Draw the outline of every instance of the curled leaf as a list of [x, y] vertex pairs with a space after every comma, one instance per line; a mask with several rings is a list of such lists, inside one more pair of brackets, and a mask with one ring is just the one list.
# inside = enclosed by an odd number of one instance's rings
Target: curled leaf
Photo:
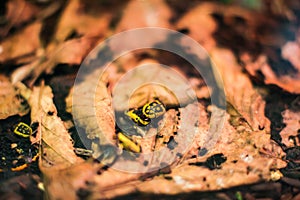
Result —
[[29, 101], [29, 103], [32, 109], [31, 114], [31, 119], [32, 123], [38, 123], [39, 127], [36, 136], [31, 136], [32, 143], [42, 143], [42, 159], [40, 159], [40, 166], [41, 170], [47, 172], [51, 173], [51, 169], [63, 169], [80, 162], [83, 161], [75, 155], [73, 146], [71, 138], [62, 121], [57, 115], [57, 111], [55, 106], [53, 102], [53, 95], [50, 86], [43, 86], [41, 87], [34, 87], [31, 95]]

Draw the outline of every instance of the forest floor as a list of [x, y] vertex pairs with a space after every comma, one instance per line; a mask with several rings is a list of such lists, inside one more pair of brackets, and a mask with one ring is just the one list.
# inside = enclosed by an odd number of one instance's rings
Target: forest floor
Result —
[[8, 0], [0, 2], [0, 140], [0, 199], [153, 199], [249, 199], [300, 199], [300, 1], [256, 0], [249, 1], [229, 0], [211, 1], [199, 0], [184, 1], [158, 0], [131, 1], [85, 0]]

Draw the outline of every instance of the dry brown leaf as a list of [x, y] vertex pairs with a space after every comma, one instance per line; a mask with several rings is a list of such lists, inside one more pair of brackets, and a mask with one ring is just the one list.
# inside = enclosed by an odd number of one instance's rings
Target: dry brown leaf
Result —
[[[300, 94], [300, 63], [299, 59], [300, 53], [299, 42], [296, 37], [295, 41], [286, 41], [281, 35], [281, 40], [280, 40], [273, 36], [275, 34], [269, 35], [271, 41], [266, 45], [270, 45], [269, 43], [273, 41], [271, 45], [281, 49], [281, 55], [267, 49], [265, 52], [254, 59], [249, 53], [242, 53], [240, 57], [241, 61], [243, 62], [248, 73], [257, 78], [261, 79], [257, 74], [263, 74], [263, 81], [267, 84], [274, 84], [283, 89], [291, 93]], [[289, 64], [283, 62], [289, 62], [294, 69], [289, 71], [285, 73], [280, 72], [280, 68], [284, 68]], [[280, 66], [276, 66], [274, 63], [272, 67], [269, 61], [270, 60], [276, 63], [282, 59], [283, 60], [280, 64]], [[259, 41], [264, 44], [263, 41]]]
[[[76, 0], [71, 0], [66, 7], [60, 19], [52, 40], [44, 50], [40, 52], [39, 57], [25, 67], [16, 70], [12, 79], [17, 82], [22, 80], [32, 74], [31, 84], [33, 84], [38, 77], [44, 72], [48, 74], [59, 64], [80, 64], [84, 58], [89, 52], [105, 34], [107, 32], [112, 14], [105, 10], [101, 11], [97, 10], [99, 6], [86, 8], [84, 1]], [[75, 33], [81, 37], [79, 38], [67, 40], [71, 34]], [[34, 37], [38, 39], [38, 35]]]
[[158, 98], [167, 106], [171, 105], [173, 106], [181, 104], [181, 105], [185, 105], [195, 100], [196, 96], [191, 87], [182, 76], [182, 74], [180, 74], [171, 68], [161, 66], [156, 60], [149, 59], [145, 59], [137, 63], [134, 67], [140, 66], [139, 67], [128, 73], [121, 80], [117, 80], [117, 84], [115, 88], [113, 88], [113, 93], [117, 95], [114, 96], [114, 109], [117, 111], [124, 111], [130, 108], [137, 108], [145, 104]]
[[[200, 2], [191, 9], [177, 22], [176, 27], [177, 30], [181, 30], [186, 33], [202, 45], [209, 52], [217, 45], [227, 45], [231, 48], [239, 49], [242, 53], [249, 48], [253, 48], [254, 44], [257, 40], [262, 44], [266, 44], [271, 46], [280, 44], [282, 41], [282, 37], [278, 36], [274, 31], [272, 35], [266, 34], [262, 31], [260, 31], [265, 24], [274, 29], [276, 21], [267, 17], [259, 11], [251, 10], [236, 4], [225, 5], [221, 3], [213, 2]], [[239, 43], [236, 42], [236, 36], [241, 37], [246, 41], [250, 41], [251, 44], [243, 46]], [[218, 24], [219, 20], [215, 18], [215, 15], [221, 17], [222, 22]], [[240, 19], [240, 22], [239, 22], [235, 19]], [[239, 23], [243, 21], [240, 25]]]
[[80, 198], [80, 190], [84, 191], [88, 191], [93, 184], [95, 177], [100, 169], [99, 164], [95, 164], [87, 162], [83, 162], [85, 163], [80, 163], [64, 169], [58, 170], [47, 170], [46, 177], [44, 177], [44, 181], [46, 192], [45, 196], [49, 199], [65, 199], [66, 197], [69, 199], [76, 199]]
[[34, 87], [31, 95], [29, 99], [29, 103], [32, 109], [31, 112], [31, 119], [32, 123], [39, 123], [38, 133], [37, 131], [36, 137], [31, 136], [31, 143], [42, 143], [42, 159], [40, 159], [40, 169], [47, 175], [48, 172], [51, 173], [51, 170], [63, 169], [75, 164], [82, 162], [82, 159], [76, 156], [73, 150], [72, 140], [61, 119], [57, 115], [57, 111], [55, 106], [53, 102], [53, 96], [51, 88], [48, 86], [43, 86], [39, 87]]
[[22, 0], [11, 0], [13, 1], [8, 1], [6, 5], [6, 16], [7, 23], [5, 27], [1, 29], [0, 30], [0, 36], [6, 36], [9, 31], [12, 27], [18, 26], [34, 18], [39, 12], [39, 8], [35, 5], [28, 1]]
[[142, 1], [130, 0], [123, 12], [123, 16], [116, 29], [116, 32], [120, 32], [134, 28], [153, 27], [171, 28], [170, 20], [172, 16], [172, 14], [171, 10], [166, 3], [162, 0], [156, 0]]
[[[31, 137], [31, 142], [40, 142], [42, 145], [41, 159], [39, 161], [39, 166], [44, 175], [46, 193], [51, 198], [59, 193], [60, 194], [68, 195], [68, 197], [72, 197], [72, 192], [76, 190], [73, 187], [84, 185], [84, 180], [81, 176], [88, 176], [93, 172], [90, 165], [86, 164], [79, 164], [83, 162], [83, 160], [76, 156], [73, 150], [73, 145], [69, 134], [60, 118], [57, 115], [57, 111], [53, 101], [53, 95], [50, 86], [42, 86], [40, 87], [34, 87], [32, 94], [29, 99], [29, 103], [32, 107], [31, 118], [32, 123], [40, 123], [36, 137]], [[85, 170], [80, 170], [85, 173], [78, 173], [77, 168], [79, 168], [84, 165]], [[72, 173], [71, 166], [75, 168], [76, 173]], [[69, 179], [69, 182], [65, 181]], [[72, 188], [72, 190], [68, 189]]]
[[[247, 54], [242, 54], [241, 59], [245, 65], [246, 70], [253, 76], [260, 72], [264, 75], [264, 82], [267, 84], [274, 84], [287, 91], [291, 93], [299, 94], [300, 92], [300, 77], [299, 70], [298, 68], [298, 73], [296, 73], [285, 75], [277, 75], [273, 70], [269, 64], [267, 63], [267, 59], [266, 55], [260, 55], [257, 60], [253, 62], [251, 57]], [[298, 57], [294, 55], [293, 55], [293, 57]], [[291, 62], [296, 62], [295, 60]]]
[[[65, 64], [76, 65], [80, 64], [85, 57], [90, 51], [94, 46], [96, 42], [101, 38], [99, 37], [81, 37], [83, 38], [69, 40], [57, 46], [57, 48], [52, 52], [47, 52], [51, 55], [49, 59], [55, 61], [55, 63], [61, 63]], [[51, 67], [49, 70], [47, 67], [46, 72], [51, 72]]]
[[[175, 136], [174, 132], [178, 131], [177, 130], [178, 122], [179, 121], [176, 110], [174, 109], [170, 109], [164, 114], [163, 119], [159, 128], [157, 129], [160, 129], [157, 134], [161, 137], [159, 138], [157, 138], [155, 144], [155, 150], [158, 150], [164, 147], [165, 146], [164, 144], [168, 143], [170, 140], [170, 138]], [[143, 144], [142, 146], [144, 146]]]
[[77, 34], [81, 36], [94, 37], [98, 37], [103, 36], [107, 32], [110, 21], [112, 17], [112, 12], [108, 12], [105, 7], [101, 8], [100, 3], [95, 6], [86, 6], [88, 2], [77, 0], [70, 0], [67, 5], [61, 16], [54, 35], [54, 39], [53, 44], [55, 49], [57, 44], [59, 44], [65, 41], [71, 34], [75, 32]]
[[[300, 69], [300, 45], [299, 43], [300, 41], [292, 41], [294, 42], [288, 41], [282, 48], [282, 57], [290, 62], [298, 71], [299, 73]], [[300, 35], [299, 38], [300, 40]]]
[[14, 115], [18, 115], [22, 116], [28, 113], [30, 109], [25, 99], [22, 99], [21, 95], [14, 87], [9, 80], [5, 76], [1, 75], [0, 76], [0, 119], [6, 119], [6, 118]]
[[[221, 136], [213, 149], [205, 156], [187, 160], [183, 164], [173, 168], [171, 173], [163, 176], [155, 177], [153, 180], [137, 183], [130, 187], [124, 185], [124, 187], [131, 191], [136, 191], [159, 194], [178, 194], [184, 192], [216, 190], [241, 185], [248, 184], [270, 179], [272, 170], [284, 167], [287, 164], [280, 159], [284, 156], [283, 152], [274, 142], [270, 141], [269, 135], [259, 132], [249, 132], [247, 131], [239, 132], [229, 124], [230, 115], [227, 115], [225, 124], [223, 128]], [[227, 157], [227, 162], [223, 163], [220, 169], [211, 170], [204, 166], [206, 165], [199, 166], [187, 165], [187, 163], [201, 162], [205, 162], [208, 157], [217, 153], [222, 153]], [[194, 152], [198, 155], [197, 151]], [[111, 195], [112, 193], [106, 192]]]
[[96, 114], [96, 119], [98, 124], [101, 128], [101, 130], [106, 137], [108, 141], [113, 142], [114, 142], [115, 128], [115, 124], [114, 111], [112, 107], [112, 103], [110, 94], [109, 94], [107, 89], [106, 84], [103, 80], [99, 80], [99, 83], [97, 84], [97, 88], [95, 92], [95, 98], [94, 103]]
[[116, 157], [116, 153], [113, 148], [104, 148], [104, 152], [101, 148], [101, 146], [106, 145], [116, 144], [114, 137], [115, 133], [115, 128], [114, 113], [111, 102], [111, 97], [107, 89], [106, 84], [103, 80], [99, 80], [98, 73], [94, 72], [94, 73], [88, 75], [83, 82], [75, 86], [72, 93], [68, 95], [73, 96], [72, 107], [72, 112], [74, 119], [78, 126], [84, 128], [86, 133], [85, 133], [87, 138], [93, 141], [91, 145], [91, 149], [93, 150], [93, 157], [96, 159], [100, 157], [100, 156], [105, 157], [102, 161], [108, 164], [113, 162]]
[[22, 58], [22, 56], [28, 56], [32, 54], [35, 55], [37, 49], [41, 47], [40, 41], [39, 39], [39, 35], [41, 28], [41, 24], [40, 22], [36, 22], [27, 26], [22, 30], [13, 35], [12, 35], [2, 42], [0, 44], [1, 49], [0, 58], [0, 63], [6, 62], [14, 59], [14, 62], [17, 62], [17, 60]]
[[[229, 50], [216, 48], [212, 52], [212, 58], [222, 76], [227, 99], [233, 106], [241, 116], [245, 119], [247, 124], [250, 125], [250, 129], [255, 131], [264, 130], [268, 135], [270, 132], [270, 122], [265, 116], [264, 109], [265, 111], [265, 102], [259, 94], [257, 90], [253, 87], [251, 82], [249, 78], [246, 74], [242, 73], [242, 68], [238, 64], [233, 53]], [[245, 129], [247, 127], [243, 125]]]
[[[48, 52], [44, 53], [38, 58], [32, 62], [17, 69], [12, 73], [11, 78], [14, 83], [22, 80], [26, 78], [27, 76], [32, 75], [31, 84], [43, 73], [47, 73], [48, 74], [52, 73], [53, 69], [59, 64], [71, 64], [69, 65], [76, 64], [80, 64], [85, 57], [93, 47], [94, 45], [99, 39], [98, 37], [82, 37], [82, 38], [70, 40], [57, 46], [57, 49], [53, 49], [53, 51]], [[44, 55], [45, 54], [48, 56], [44, 57]]]
[[216, 10], [216, 6], [214, 4], [206, 3], [202, 3], [204, 4], [200, 4], [189, 11], [177, 22], [176, 27], [177, 30], [181, 30], [188, 29], [188, 36], [189, 36], [196, 40], [199, 44], [203, 45], [204, 48], [209, 51], [216, 45], [216, 41], [214, 39], [212, 35], [216, 30], [217, 29], [217, 25], [216, 23], [211, 16], [212, 12]]
[[[84, 162], [62, 170], [53, 171], [46, 176], [45, 180], [47, 196], [51, 199], [59, 199], [67, 197], [70, 199], [84, 198], [93, 199], [106, 199], [112, 196], [116, 196], [115, 192], [112, 193], [112, 195], [107, 195], [106, 192], [111, 190], [111, 188], [118, 188], [120, 184], [121, 186], [131, 182], [129, 181], [137, 180], [140, 174], [132, 174], [115, 170], [110, 168], [107, 170], [102, 169], [103, 165], [89, 162]], [[117, 194], [126, 194], [127, 192], [117, 192]]]
[[[283, 119], [283, 123], [286, 124], [285, 128], [281, 130], [280, 134], [282, 139], [282, 143], [286, 145], [288, 147], [293, 147], [297, 145], [299, 146], [300, 144], [300, 140], [299, 136], [300, 130], [300, 114], [298, 108], [299, 110], [299, 107], [293, 109], [293, 105], [290, 109], [286, 109], [286, 110], [282, 112]], [[300, 98], [297, 98], [293, 103], [299, 106], [299, 102]]]

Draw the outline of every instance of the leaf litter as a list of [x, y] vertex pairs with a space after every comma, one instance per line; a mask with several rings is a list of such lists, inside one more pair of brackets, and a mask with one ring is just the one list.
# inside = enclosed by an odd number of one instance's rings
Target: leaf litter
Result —
[[[108, 29], [113, 16], [109, 11], [96, 13], [90, 4], [77, 0], [73, 0], [66, 4], [51, 40], [45, 47], [38, 40], [43, 21], [29, 22], [37, 16], [34, 6], [24, 13], [28, 12], [23, 21], [11, 23], [11, 27], [26, 23], [18, 32], [11, 34], [0, 43], [3, 51], [0, 55], [0, 63], [22, 64], [11, 76], [14, 84], [27, 79], [31, 85], [44, 73], [51, 74], [56, 67], [65, 64], [70, 66], [79, 65], [87, 54], [97, 43], [110, 34], [135, 27], [142, 27], [154, 25], [162, 27], [175, 28], [189, 35], [205, 47], [222, 76], [227, 99], [226, 116], [222, 133], [214, 138], [217, 144], [208, 151], [204, 148], [209, 138], [208, 134], [211, 112], [216, 108], [208, 103], [208, 87], [199, 87], [203, 80], [191, 77], [190, 67], [178, 64], [171, 67], [181, 73], [194, 84], [197, 95], [200, 100], [197, 105], [186, 103], [185, 107], [178, 110], [168, 107], [179, 105], [175, 100], [164, 98], [170, 94], [163, 88], [149, 86], [137, 91], [129, 106], [138, 108], [158, 96], [162, 98], [168, 109], [161, 120], [166, 125], [160, 129], [153, 128], [146, 131], [156, 136], [146, 139], [134, 135], [133, 140], [142, 146], [142, 151], [151, 151], [165, 147], [180, 148], [176, 144], [181, 140], [181, 134], [186, 134], [180, 127], [180, 118], [177, 113], [185, 113], [186, 109], [199, 109], [199, 119], [190, 122], [190, 126], [198, 130], [189, 150], [182, 155], [178, 155], [171, 165], [148, 174], [140, 173], [128, 173], [116, 170], [110, 166], [106, 166], [94, 160], [102, 156], [103, 139], [97, 127], [106, 135], [111, 144], [117, 145], [115, 117], [114, 110], [124, 111], [124, 107], [113, 107], [111, 98], [112, 90], [123, 74], [138, 64], [160, 63], [159, 55], [148, 51], [136, 52], [111, 64], [108, 79], [99, 80], [91, 74], [85, 79], [92, 82], [82, 81], [81, 90], [89, 93], [90, 84], [97, 84], [94, 106], [96, 110], [96, 121], [88, 118], [84, 105], [86, 100], [82, 98], [82, 105], [73, 105], [71, 92], [67, 99], [67, 108], [87, 119], [81, 121], [80, 126], [87, 132], [87, 138], [93, 140], [90, 147], [93, 152], [92, 158], [85, 160], [74, 153], [74, 146], [69, 131], [60, 118], [53, 101], [53, 93], [48, 85], [34, 86], [28, 100], [31, 111], [31, 122], [39, 124], [37, 134], [31, 137], [31, 142], [41, 144], [39, 166], [45, 177], [44, 182], [47, 196], [51, 199], [69, 197], [73, 199], [80, 198], [102, 199], [126, 195], [132, 193], [172, 195], [197, 191], [211, 191], [270, 180], [276, 181], [282, 177], [279, 170], [292, 164], [286, 160], [298, 161], [291, 156], [297, 155], [297, 146], [299, 146], [299, 122], [296, 98], [293, 105], [282, 112], [283, 121], [286, 125], [280, 133], [282, 140], [281, 144], [290, 149], [287, 156], [279, 145], [271, 139], [271, 122], [266, 116], [266, 102], [260, 90], [253, 83], [253, 76], [266, 84], [274, 84], [289, 92], [299, 94], [296, 85], [299, 68], [297, 59], [290, 52], [298, 52], [297, 48], [298, 40], [284, 44], [282, 35], [274, 35], [280, 40], [274, 43], [264, 33], [258, 40], [262, 43], [270, 43], [282, 47], [282, 58], [289, 61], [294, 66], [297, 73], [292, 76], [290, 74], [278, 75], [268, 58], [270, 52], [249, 52], [219, 44], [218, 31], [220, 25], [216, 19], [224, 19], [229, 26], [234, 15], [246, 20], [251, 30], [247, 33], [251, 41], [256, 33], [255, 20], [261, 16], [251, 17], [255, 13], [244, 8], [211, 3], [202, 3], [180, 15], [175, 24], [169, 21], [174, 14], [170, 4], [163, 1], [149, 1], [152, 5], [130, 0], [123, 12], [119, 10], [123, 5], [116, 9], [121, 19], [115, 30]], [[23, 115], [29, 112], [20, 99], [18, 92], [9, 81], [3, 77], [3, 106], [2, 119], [15, 115]], [[114, 159], [118, 159], [120, 151], [112, 153], [113, 158], [106, 157], [113, 166]], [[139, 21], [135, 24], [136, 8], [142, 13]], [[157, 15], [158, 21], [147, 21], [147, 17]], [[31, 40], [21, 40], [24, 35], [30, 35]], [[273, 22], [262, 19], [268, 25], [276, 26]], [[124, 160], [123, 165], [131, 165], [131, 160]], [[258, 71], [265, 75], [261, 80]], [[238, 25], [232, 29], [239, 32]], [[90, 3], [96, 7], [102, 4]], [[149, 58], [138, 57], [147, 54]], [[153, 8], [158, 8], [159, 12], [155, 12]], [[220, 113], [226, 112], [220, 109]]]

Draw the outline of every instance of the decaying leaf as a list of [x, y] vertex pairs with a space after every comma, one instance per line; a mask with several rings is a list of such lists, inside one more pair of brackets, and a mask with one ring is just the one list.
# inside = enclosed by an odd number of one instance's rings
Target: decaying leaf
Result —
[[[178, 118], [179, 113], [174, 109], [170, 109], [165, 113], [160, 125], [158, 128], [157, 138], [155, 142], [155, 146], [154, 149], [157, 150], [158, 150], [164, 147], [168, 142], [172, 142], [172, 137], [173, 139], [177, 131], [177, 129], [179, 125], [179, 116]], [[175, 148], [175, 146], [171, 148]]]
[[44, 73], [43, 72], [48, 74], [52, 73], [54, 68], [59, 64], [79, 65], [92, 48], [96, 42], [97, 41], [99, 40], [99, 37], [81, 37], [83, 38], [69, 40], [56, 46], [56, 48], [51, 51], [46, 51], [47, 56], [44, 58], [40, 60], [38, 65], [35, 65], [34, 70], [32, 70], [33, 78], [32, 77], [32, 82], [34, 82], [36, 78], [38, 78], [40, 74]]
[[278, 86], [291, 93], [299, 94], [300, 90], [300, 86], [299, 88], [300, 83], [299, 72], [286, 75], [277, 75], [269, 64], [268, 64], [266, 55], [263, 55], [259, 56], [257, 60], [253, 62], [250, 55], [244, 54], [241, 59], [244, 62], [246, 70], [252, 75], [254, 76], [258, 73], [262, 73], [264, 76], [264, 82], [267, 84], [274, 84]]
[[[228, 50], [222, 49], [215, 49], [212, 53], [212, 57], [222, 76], [223, 80], [224, 87], [226, 92], [227, 101], [234, 107], [229, 111], [235, 112], [235, 116], [241, 115], [239, 120], [241, 124], [242, 128], [246, 128], [248, 124], [252, 130], [256, 131], [261, 130], [265, 131], [268, 135], [270, 132], [270, 122], [265, 116], [264, 111], [265, 107], [265, 103], [262, 98], [259, 94], [257, 90], [253, 87], [251, 82], [249, 78], [246, 74], [242, 73], [242, 68], [238, 64], [232, 52]], [[234, 126], [238, 127], [239, 123]], [[235, 108], [237, 112], [233, 111]], [[243, 124], [243, 120], [245, 121]]]
[[[293, 42], [289, 41], [282, 47], [282, 57], [287, 60], [299, 71], [300, 71], [300, 57], [299, 59], [300, 53], [300, 45], [299, 43], [300, 41], [294, 41]], [[300, 40], [300, 36], [299, 35], [299, 40]]]
[[172, 14], [171, 10], [165, 2], [161, 0], [144, 1], [140, 1], [130, 0], [123, 12], [123, 15], [121, 20], [118, 24], [116, 31], [119, 32], [135, 28], [150, 27], [156, 27], [169, 28], [171, 27], [170, 20], [172, 16]]
[[[84, 1], [73, 0], [68, 2], [68, 4], [64, 13], [61, 17], [53, 37], [49, 44], [40, 53], [35, 60], [28, 64], [26, 68], [20, 68], [15, 71], [13, 77], [14, 81], [21, 81], [25, 78], [31, 75], [31, 84], [33, 84], [38, 77], [43, 73], [52, 73], [52, 70], [59, 64], [80, 64], [84, 58], [89, 52], [106, 33], [112, 14], [108, 12], [100, 12], [92, 7], [86, 9]], [[79, 35], [79, 38], [67, 39], [74, 33]], [[17, 50], [13, 53], [19, 55], [19, 50], [25, 51], [21, 48], [17, 48]], [[34, 37], [38, 41], [39, 35]], [[33, 48], [37, 45], [32, 45], [29, 47]], [[5, 48], [3, 52], [7, 52]], [[23, 76], [19, 76], [22, 72]], [[36, 32], [39, 34], [40, 30]], [[33, 36], [31, 34], [29, 38]]]
[[[44, 183], [46, 187], [46, 197], [50, 199], [63, 199], [67, 197], [71, 199], [85, 198], [90, 195], [91, 191], [88, 190], [93, 184], [95, 177], [100, 169], [98, 164], [87, 163], [85, 162], [83, 163], [77, 163], [77, 164], [67, 168], [59, 170], [49, 170], [44, 179]], [[81, 192], [86, 195], [82, 196]]]
[[[118, 171], [110, 168], [106, 170], [102, 165], [94, 163], [88, 162], [78, 164], [66, 169], [52, 172], [47, 178], [46, 182], [47, 186], [47, 196], [51, 199], [65, 198], [66, 196], [71, 199], [83, 198], [94, 199], [106, 199], [113, 196], [125, 194], [130, 191], [122, 189], [121, 193], [117, 188], [127, 184], [132, 185], [138, 178], [141, 175], [133, 173], [134, 174]], [[112, 189], [110, 188], [116, 188], [114, 193], [111, 195], [106, 193]]]
[[194, 39], [202, 45], [206, 50], [210, 51], [216, 44], [216, 43], [212, 35], [216, 29], [218, 27], [217, 26], [210, 14], [217, 9], [214, 5], [214, 4], [207, 3], [203, 3], [198, 5], [185, 14], [177, 23], [176, 25], [176, 29], [180, 31], [186, 31], [188, 35]]
[[92, 73], [86, 77], [85, 81], [84, 81], [74, 87], [73, 92], [73, 96], [72, 113], [76, 123], [80, 127], [84, 128], [86, 136], [89, 140], [93, 140], [90, 148], [93, 150], [93, 157], [96, 159], [102, 157], [102, 162], [111, 163], [113, 162], [116, 156], [116, 153], [113, 148], [107, 148], [101, 149], [101, 146], [106, 145], [116, 144], [115, 139], [114, 141], [115, 129], [114, 112], [112, 108], [111, 97], [107, 90], [106, 83], [102, 80], [97, 77], [98, 73]]
[[40, 87], [34, 87], [31, 95], [29, 101], [29, 103], [32, 109], [31, 112], [31, 119], [32, 123], [38, 123], [39, 127], [36, 136], [37, 137], [31, 136], [31, 143], [38, 143], [42, 144], [42, 156], [40, 160], [40, 168], [47, 176], [47, 173], [51, 173], [52, 170], [64, 169], [72, 165], [82, 162], [82, 160], [76, 156], [73, 150], [73, 146], [71, 138], [62, 121], [57, 115], [57, 111], [55, 106], [53, 102], [53, 95], [50, 86], [42, 86]]
[[9, 117], [14, 115], [18, 115], [22, 116], [28, 113], [30, 109], [27, 104], [26, 100], [25, 99], [21, 97], [21, 95], [6, 77], [0, 74], [0, 119], [5, 119]]
[[282, 143], [289, 147], [299, 146], [300, 142], [299, 133], [300, 135], [300, 114], [298, 109], [299, 109], [299, 98], [298, 98], [294, 100], [294, 104], [296, 104], [298, 108], [295, 108], [294, 109], [292, 105], [291, 109], [288, 109], [283, 112], [282, 113], [283, 119], [283, 123], [287, 124], [286, 125], [286, 126], [280, 133], [282, 139]]
[[[67, 63], [72, 62], [69, 64], [80, 64], [81, 60], [95, 44], [98, 40], [104, 36], [108, 28], [112, 15], [111, 13], [104, 9], [100, 11], [98, 6], [102, 4], [100, 4], [96, 7], [91, 6], [87, 7], [88, 2], [77, 0], [70, 0], [67, 4], [65, 9], [57, 25], [55, 32], [51, 41], [49, 45], [47, 46], [46, 51], [49, 54], [57, 54], [56, 57], [59, 56], [59, 58], [48, 58], [51, 60], [57, 60], [56, 63]], [[69, 41], [68, 40], [73, 34], [77, 35], [78, 39], [70, 38], [73, 40]], [[64, 54], [60, 57], [59, 54]]]
[[[281, 28], [273, 33], [266, 34], [264, 38], [260, 41], [262, 43], [268, 41], [267, 45], [271, 45], [274, 46], [274, 49], [278, 49], [278, 51], [264, 47], [265, 49], [261, 54], [255, 57], [248, 53], [241, 53], [240, 59], [244, 64], [245, 68], [252, 76], [257, 78], [267, 84], [272, 84], [276, 85], [286, 91], [292, 93], [299, 94], [300, 90], [299, 84], [300, 76], [299, 57], [300, 53], [299, 44], [299, 33], [296, 37], [295, 41], [292, 41], [283, 34], [280, 35]], [[297, 27], [293, 27], [290, 23], [286, 29], [299, 28]], [[279, 27], [281, 25], [275, 24]]]
[[72, 0], [67, 2], [68, 3], [60, 19], [55, 32], [54, 37], [52, 42], [58, 44], [62, 43], [64, 41], [74, 33], [80, 36], [94, 37], [98, 36], [103, 36], [107, 30], [109, 24], [112, 17], [112, 13], [107, 11], [107, 8], [101, 8], [101, 3], [100, 3], [95, 6], [88, 6], [89, 2], [78, 0]]
[[130, 108], [137, 108], [141, 106], [158, 98], [161, 101], [165, 104], [165, 106], [185, 105], [195, 100], [196, 96], [191, 87], [181, 75], [172, 68], [164, 67], [160, 65], [154, 60], [143, 60], [136, 65], [137, 68], [126, 73], [126, 76], [119, 80], [117, 85], [113, 89], [113, 93], [117, 95], [114, 96], [114, 109], [118, 111], [124, 111]]
[[[221, 134], [214, 148], [209, 150], [207, 155], [199, 157], [199, 150], [203, 145], [207, 138], [205, 137], [209, 128], [207, 119], [207, 115], [203, 108], [200, 115], [200, 128], [192, 149], [188, 154], [184, 155], [181, 164], [173, 166], [167, 174], [153, 177], [157, 172], [145, 178], [140, 179], [138, 178], [145, 175], [120, 172], [111, 169], [96, 177], [93, 189], [87, 189], [90, 198], [110, 198], [138, 191], [142, 192], [160, 194], [177, 194], [183, 192], [200, 191], [215, 190], [245, 184], [254, 183], [263, 180], [270, 180], [273, 169], [277, 169], [285, 166], [285, 162], [282, 161], [283, 153], [281, 149], [274, 143], [270, 142], [270, 136], [263, 131], [243, 130], [238, 130], [236, 126], [229, 123], [230, 115], [227, 115], [225, 124]], [[219, 169], [211, 169], [206, 166], [214, 164], [207, 164], [208, 158], [220, 152], [226, 157], [226, 160]], [[130, 161], [124, 161], [124, 165], [130, 166]], [[184, 126], [181, 134], [187, 134]], [[178, 143], [182, 142], [184, 139], [180, 139], [176, 138]], [[185, 118], [191, 120], [191, 116]], [[198, 124], [193, 122], [193, 126]], [[191, 156], [196, 154], [196, 158]], [[110, 182], [106, 181], [109, 178]]]
[[6, 16], [5, 16], [7, 21], [5, 27], [0, 30], [0, 36], [6, 36], [12, 27], [18, 26], [34, 18], [39, 12], [40, 11], [38, 7], [30, 2], [23, 0], [13, 0], [7, 2], [6, 7], [7, 11], [6, 12]]
[[16, 34], [12, 35], [5, 40], [0, 43], [1, 50], [0, 57], [0, 63], [10, 61], [14, 59], [14, 62], [19, 59], [22, 59], [23, 56], [35, 55], [36, 52], [39, 47], [40, 49], [40, 44], [39, 35], [41, 27], [41, 22], [36, 22], [27, 26], [21, 31], [17, 32]]

